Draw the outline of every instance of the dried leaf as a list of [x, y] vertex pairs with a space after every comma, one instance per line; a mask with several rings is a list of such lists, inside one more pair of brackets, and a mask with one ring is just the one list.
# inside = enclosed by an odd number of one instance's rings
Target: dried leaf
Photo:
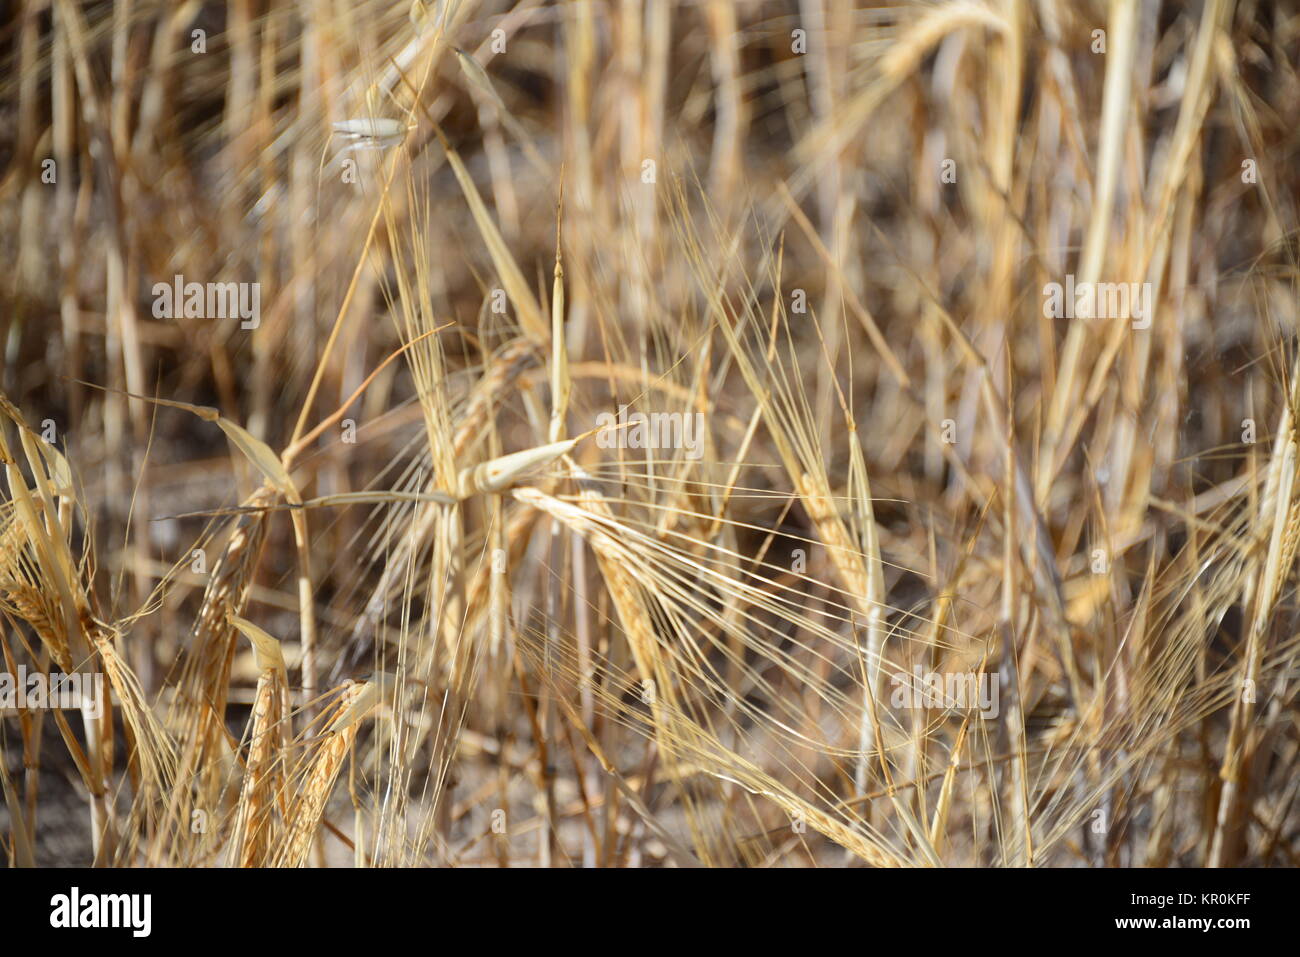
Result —
[[286, 668], [279, 640], [251, 622], [236, 615], [231, 615], [229, 620], [237, 629], [249, 639], [253, 647], [256, 665], [260, 671], [277, 671], [284, 672]]
[[492, 459], [473, 468], [463, 470], [458, 478], [460, 494], [463, 499], [476, 492], [489, 493], [501, 491], [525, 475], [551, 462], [572, 450], [580, 437], [556, 442]]
[[236, 446], [262, 473], [266, 479], [292, 503], [300, 504], [301, 499], [289, 475], [278, 456], [267, 445], [240, 426], [223, 418], [217, 417], [216, 422]]

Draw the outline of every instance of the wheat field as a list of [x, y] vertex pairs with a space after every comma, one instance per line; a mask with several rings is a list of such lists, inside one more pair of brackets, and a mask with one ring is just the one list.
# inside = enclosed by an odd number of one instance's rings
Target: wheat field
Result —
[[0, 465], [0, 857], [8, 866], [199, 867], [1095, 867], [1295, 866], [1300, 855], [1300, 608], [1297, 604], [1300, 220], [1300, 13], [1262, 0], [963, 0], [880, 4], [837, 0], [21, 0], [0, 19]]

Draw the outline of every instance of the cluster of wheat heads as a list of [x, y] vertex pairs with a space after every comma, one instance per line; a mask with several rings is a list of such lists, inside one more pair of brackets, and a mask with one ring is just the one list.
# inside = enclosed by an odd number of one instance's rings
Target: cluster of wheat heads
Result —
[[[0, 25], [0, 246], [3, 250], [0, 405], [0, 671], [103, 675], [104, 707], [0, 710], [0, 855], [11, 865], [1067, 866], [1293, 864], [1300, 849], [1297, 609], [1297, 246], [1300, 20], [1284, 3], [990, 0], [883, 5], [814, 0], [212, 2], [25, 0]], [[1050, 291], [1101, 284], [1111, 308], [1052, 310]], [[210, 283], [232, 291], [215, 316]]]

